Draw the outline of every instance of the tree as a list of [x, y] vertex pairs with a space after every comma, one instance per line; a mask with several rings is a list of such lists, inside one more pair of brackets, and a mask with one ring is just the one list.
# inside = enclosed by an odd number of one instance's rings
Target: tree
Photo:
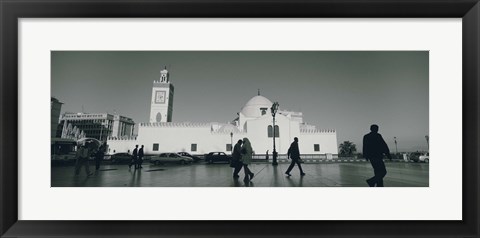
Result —
[[339, 149], [340, 149], [340, 153], [338, 153], [342, 156], [352, 156], [357, 152], [356, 145], [352, 142], [348, 141], [344, 141], [344, 142], [340, 144]]

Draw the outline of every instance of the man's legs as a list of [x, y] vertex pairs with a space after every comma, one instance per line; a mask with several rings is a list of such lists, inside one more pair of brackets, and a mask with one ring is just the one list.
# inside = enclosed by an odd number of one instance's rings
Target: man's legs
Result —
[[95, 161], [95, 170], [98, 171], [100, 167], [100, 162], [102, 161], [98, 158], [96, 158]]
[[92, 174], [89, 168], [89, 162], [88, 158], [86, 159], [85, 159], [83, 163], [85, 166], [85, 171], [88, 177], [89, 176]]
[[302, 175], [306, 174], [304, 173], [302, 168], [301, 165], [300, 161], [298, 159], [296, 162], [297, 166], [298, 165], [300, 172], [301, 176]]
[[80, 160], [82, 159], [78, 158], [76, 159], [75, 168], [75, 175], [79, 175], [81, 166], [81, 162]]
[[233, 177], [238, 178], [239, 176], [238, 174], [241, 170], [243, 166], [241, 165], [243, 164], [237, 164], [234, 169], [233, 176]]
[[370, 184], [377, 185], [377, 187], [383, 187], [383, 179], [385, 176], [387, 172], [386, 171], [385, 165], [382, 159], [383, 158], [377, 158], [373, 159], [370, 159], [370, 161], [374, 170], [374, 177], [371, 178], [366, 181]]
[[374, 171], [375, 171], [375, 175], [377, 183], [377, 187], [384, 187], [383, 180], [383, 179], [387, 173], [385, 165], [382, 159], [379, 159], [377, 163], [377, 166]]
[[289, 175], [294, 166], [296, 162], [296, 161], [292, 159], [291, 162], [291, 163], [288, 168], [286, 172], [284, 173], [288, 175]]

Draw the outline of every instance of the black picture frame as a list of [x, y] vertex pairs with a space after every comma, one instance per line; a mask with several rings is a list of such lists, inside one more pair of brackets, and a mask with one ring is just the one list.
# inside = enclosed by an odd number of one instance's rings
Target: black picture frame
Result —
[[[198, 237], [387, 237], [479, 237], [479, 162], [478, 137], [479, 107], [480, 49], [480, 5], [478, 0], [410, 0], [406, 1], [394, 0], [245, 0], [146, 0], [142, 1], [126, 0], [121, 1], [63, 0], [0, 0], [1, 24], [1, 51], [0, 142], [0, 233], [2, 237], [120, 237]], [[212, 17], [216, 18], [281, 17], [324, 17], [347, 18], [357, 17], [384, 18], [408, 18], [412, 17], [425, 18], [462, 18], [463, 56], [462, 102], [463, 106], [463, 149], [462, 153], [463, 167], [463, 221], [457, 221], [32, 221], [18, 220], [18, 169], [17, 160], [18, 138], [17, 134], [18, 122], [18, 18], [75, 18], [165, 17]]]

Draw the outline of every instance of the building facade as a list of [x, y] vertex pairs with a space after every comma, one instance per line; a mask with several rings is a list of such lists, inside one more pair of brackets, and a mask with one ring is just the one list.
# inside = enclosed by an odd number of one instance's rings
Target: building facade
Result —
[[230, 153], [233, 144], [238, 140], [248, 137], [256, 154], [265, 154], [268, 149], [272, 153], [274, 137], [278, 154], [286, 154], [291, 143], [295, 137], [299, 137], [299, 149], [302, 154], [338, 154], [336, 130], [331, 129], [325, 130], [317, 129], [315, 125], [309, 125], [303, 121], [303, 113], [279, 109], [275, 118], [275, 136], [273, 132], [273, 120], [270, 110], [273, 103], [259, 93], [248, 101], [238, 114], [238, 117], [227, 123], [220, 123], [216, 122], [206, 123], [182, 122], [172, 122], [171, 118], [173, 111], [173, 86], [168, 79], [168, 72], [165, 68], [161, 73], [160, 81], [154, 81], [152, 92], [152, 99], [150, 111], [150, 122], [139, 124], [137, 138], [109, 138], [107, 142], [111, 151], [122, 152], [132, 151], [135, 145], [145, 145], [144, 152], [148, 154], [157, 154], [167, 152], [188, 152], [192, 154], [203, 154], [218, 151]]
[[51, 138], [55, 138], [57, 135], [57, 131], [59, 124], [59, 119], [61, 111], [62, 103], [58, 99], [51, 97]]
[[60, 118], [60, 124], [62, 127], [62, 138], [79, 138], [84, 137], [95, 138], [104, 142], [108, 137], [119, 138], [128, 138], [132, 137], [135, 126], [135, 122], [130, 118], [118, 115], [114, 115], [106, 113], [63, 113]]

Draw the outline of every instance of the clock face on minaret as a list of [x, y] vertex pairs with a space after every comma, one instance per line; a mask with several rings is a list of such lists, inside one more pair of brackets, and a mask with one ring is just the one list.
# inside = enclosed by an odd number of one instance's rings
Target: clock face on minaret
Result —
[[153, 82], [152, 92], [152, 96], [150, 112], [150, 123], [163, 122], [170, 122], [172, 117], [173, 107], [173, 100], [174, 88], [169, 79], [169, 73], [166, 68], [160, 71], [160, 77]]

